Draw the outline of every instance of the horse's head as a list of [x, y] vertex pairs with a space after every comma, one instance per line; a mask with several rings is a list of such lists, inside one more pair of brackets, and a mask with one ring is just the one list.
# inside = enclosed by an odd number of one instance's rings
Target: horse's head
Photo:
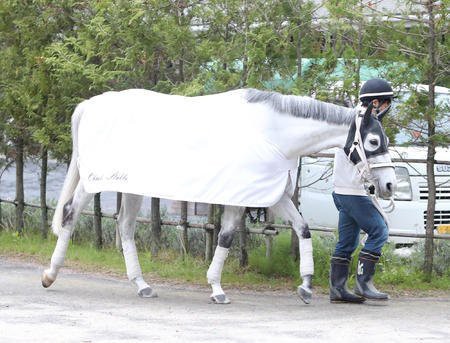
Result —
[[344, 150], [352, 163], [356, 165], [364, 181], [369, 183], [374, 186], [377, 193], [380, 197], [386, 199], [392, 197], [396, 184], [395, 168], [392, 163], [388, 148], [389, 141], [380, 122], [376, 117], [372, 115], [372, 104], [370, 104], [364, 114], [362, 113], [357, 114], [356, 118], [350, 128]]

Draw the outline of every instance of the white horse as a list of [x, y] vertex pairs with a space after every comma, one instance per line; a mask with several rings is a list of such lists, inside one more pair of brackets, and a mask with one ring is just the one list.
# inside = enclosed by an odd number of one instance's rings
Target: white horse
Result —
[[68, 243], [80, 213], [96, 192], [115, 191], [124, 193], [118, 221], [128, 278], [136, 284], [139, 297], [155, 297], [156, 293], [143, 278], [134, 241], [135, 223], [144, 195], [177, 200], [205, 202], [225, 205], [217, 247], [206, 277], [212, 288], [211, 300], [223, 304], [230, 302], [221, 286], [221, 274], [234, 234], [246, 207], [267, 207], [278, 217], [291, 224], [299, 238], [300, 256], [300, 272], [303, 282], [298, 288], [298, 294], [305, 303], [310, 303], [313, 271], [312, 242], [309, 227], [291, 201], [295, 184], [298, 157], [312, 154], [328, 148], [346, 146], [350, 160], [356, 164], [362, 176], [373, 183], [383, 197], [390, 197], [396, 184], [394, 171], [387, 149], [387, 139], [379, 121], [372, 117], [370, 109], [365, 112], [319, 101], [307, 97], [291, 96], [251, 89], [242, 89], [214, 95], [195, 97], [166, 95], [144, 90], [132, 90], [105, 93], [82, 102], [76, 109], [72, 117], [73, 154], [70, 165], [53, 219], [52, 227], [58, 238], [49, 268], [42, 273], [42, 285], [48, 288], [56, 279], [58, 272], [63, 265]]

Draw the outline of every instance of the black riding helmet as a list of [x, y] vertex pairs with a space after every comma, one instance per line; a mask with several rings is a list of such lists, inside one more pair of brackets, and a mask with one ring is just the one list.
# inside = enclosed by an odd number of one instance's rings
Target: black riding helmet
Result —
[[[364, 83], [360, 90], [359, 98], [363, 106], [367, 107], [375, 99], [379, 100], [380, 104], [385, 101], [389, 101], [389, 105], [394, 97], [394, 93], [392, 88], [390, 84], [386, 81], [378, 78], [374, 78], [369, 80]], [[381, 112], [378, 112], [378, 119], [381, 120], [384, 116], [390, 109], [390, 104], [386, 109]]]
[[392, 88], [388, 82], [382, 79], [375, 78], [369, 80], [364, 83], [360, 90], [359, 98], [364, 105], [368, 105], [371, 101], [375, 99], [382, 100], [390, 100], [394, 97], [394, 93]]

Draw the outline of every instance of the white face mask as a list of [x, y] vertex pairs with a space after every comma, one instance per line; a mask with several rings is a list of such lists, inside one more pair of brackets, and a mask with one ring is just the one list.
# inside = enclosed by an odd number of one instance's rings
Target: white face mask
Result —
[[383, 117], [388, 113], [391, 108], [391, 104], [390, 103], [387, 107], [380, 111], [379, 108], [381, 105], [380, 106], [376, 108], [377, 115], [377, 119], [380, 121], [382, 121]]

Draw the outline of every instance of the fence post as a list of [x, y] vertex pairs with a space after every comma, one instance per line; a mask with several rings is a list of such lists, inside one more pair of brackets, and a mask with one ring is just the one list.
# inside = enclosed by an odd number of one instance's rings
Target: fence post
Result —
[[[0, 183], [1, 185], [1, 180], [4, 172], [13, 164], [14, 160], [12, 160], [6, 163], [6, 164], [0, 172]], [[2, 219], [1, 204], [2, 200], [0, 197], [0, 230], [2, 227]]]
[[117, 250], [120, 251], [122, 250], [121, 238], [119, 229], [118, 220], [118, 215], [120, 211], [122, 199], [122, 193], [118, 192], [117, 194], [116, 192], [116, 218], [115, 237], [115, 245]]
[[151, 197], [151, 231], [152, 235], [151, 246], [151, 254], [154, 256], [158, 255], [160, 249], [161, 241], [161, 228], [160, 205], [160, 198]]
[[17, 151], [15, 159], [16, 163], [16, 196], [15, 201], [16, 211], [16, 229], [19, 235], [22, 235], [24, 227], [24, 207], [25, 209], [24, 201], [25, 203], [24, 196], [24, 142], [23, 138], [19, 138], [15, 145]]
[[[272, 255], [273, 247], [273, 236], [271, 235], [265, 235], [266, 254], [266, 258], [271, 259]], [[273, 212], [268, 209], [267, 208], [266, 215], [266, 221], [268, 227], [274, 223], [274, 216]]]
[[[205, 260], [207, 261], [211, 261], [213, 256], [213, 237], [214, 233], [213, 230], [212, 230], [206, 229], [208, 230], [205, 230], [206, 237], [205, 248]], [[214, 219], [215, 205], [209, 203], [208, 208], [208, 224], [214, 224]]]
[[182, 253], [186, 256], [189, 252], [188, 228], [187, 224], [188, 204], [186, 201], [185, 201], [181, 201], [180, 204], [180, 225], [182, 229], [180, 243], [181, 243]]
[[47, 239], [48, 233], [48, 210], [46, 200], [47, 181], [48, 167], [48, 152], [47, 148], [43, 147], [41, 149], [41, 165], [40, 188], [40, 193], [41, 215], [41, 231], [43, 239]]
[[270, 260], [272, 258], [273, 242], [273, 236], [271, 235], [265, 235], [266, 254], [266, 258]]
[[248, 254], [246, 249], [247, 241], [247, 234], [246, 219], [246, 215], [245, 212], [241, 218], [239, 228], [239, 249], [240, 253], [239, 257], [240, 267], [244, 267], [248, 265]]
[[97, 249], [101, 249], [103, 244], [102, 233], [102, 220], [100, 195], [102, 193], [96, 193], [94, 197], [94, 225], [96, 236], [96, 247]]

